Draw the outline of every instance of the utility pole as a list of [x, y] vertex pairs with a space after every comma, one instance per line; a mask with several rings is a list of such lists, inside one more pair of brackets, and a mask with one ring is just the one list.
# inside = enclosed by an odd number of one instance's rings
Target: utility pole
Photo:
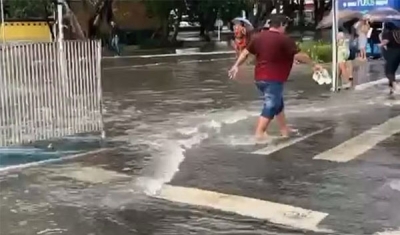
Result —
[[4, 1], [2, 0], [0, 0], [1, 20], [1, 25], [2, 33], [1, 31], [2, 37], [2, 43], [5, 43], [5, 19], [4, 14], [5, 16], [4, 12], [5, 8], [4, 10]]
[[332, 3], [332, 54], [332, 79], [333, 79], [331, 91], [336, 92], [339, 90], [339, 80], [340, 80], [338, 75], [338, 52], [337, 45], [338, 25], [339, 25], [338, 18], [338, 10], [339, 6], [338, 1], [340, 0], [333, 0]]

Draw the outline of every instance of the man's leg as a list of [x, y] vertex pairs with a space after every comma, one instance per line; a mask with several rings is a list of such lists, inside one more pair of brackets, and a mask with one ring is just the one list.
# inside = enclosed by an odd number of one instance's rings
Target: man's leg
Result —
[[373, 58], [374, 56], [374, 41], [370, 38], [369, 37], [368, 42], [370, 49], [370, 57]]
[[277, 111], [278, 113], [276, 117], [281, 134], [284, 137], [289, 137], [289, 136], [292, 131], [292, 129], [288, 127], [284, 110], [283, 88], [281, 93], [280, 100], [280, 104], [278, 107]]
[[395, 70], [396, 63], [395, 58], [396, 60], [395, 51], [394, 53], [393, 49], [388, 49], [386, 52], [385, 72], [385, 74], [389, 81], [389, 85], [390, 93], [391, 95], [394, 91], [395, 73], [397, 69], [397, 67]]
[[113, 37], [112, 36], [110, 46], [112, 51], [115, 52], [115, 38]]
[[261, 115], [258, 119], [258, 123], [257, 124], [255, 136], [257, 140], [261, 140], [267, 138], [268, 136], [266, 131], [268, 128], [268, 127], [272, 120], [271, 118], [268, 118]]
[[398, 69], [400, 65], [400, 50], [396, 50], [396, 59], [394, 65], [391, 78], [390, 76], [390, 81], [392, 89], [392, 93], [395, 92], [399, 92], [399, 87], [397, 82], [396, 81], [396, 74]]
[[118, 56], [120, 56], [121, 52], [120, 53], [119, 41], [119, 37], [117, 36], [115, 36], [115, 49]]
[[271, 84], [267, 82], [265, 82], [261, 81], [256, 83], [257, 88], [262, 92], [263, 96], [264, 102], [261, 114], [258, 120], [255, 135], [256, 139], [261, 140], [259, 139], [264, 139], [268, 136], [266, 132], [269, 125], [273, 119], [275, 114], [274, 105], [274, 95], [272, 91]]
[[353, 66], [353, 60], [348, 59], [350, 60], [346, 61], [346, 65], [347, 71], [349, 77], [349, 81], [352, 82], [353, 82], [353, 75], [354, 71]]

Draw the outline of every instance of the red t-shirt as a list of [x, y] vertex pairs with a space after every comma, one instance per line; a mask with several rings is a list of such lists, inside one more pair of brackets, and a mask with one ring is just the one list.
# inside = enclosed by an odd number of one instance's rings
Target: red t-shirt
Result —
[[256, 80], [286, 82], [290, 74], [294, 60], [294, 55], [298, 53], [299, 50], [294, 40], [282, 33], [267, 30], [261, 32], [253, 37], [247, 47], [248, 51], [256, 56], [255, 77]]

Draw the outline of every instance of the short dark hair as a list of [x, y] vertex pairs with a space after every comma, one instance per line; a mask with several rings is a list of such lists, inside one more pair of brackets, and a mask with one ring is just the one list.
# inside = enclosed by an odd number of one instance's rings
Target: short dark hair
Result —
[[279, 27], [288, 25], [289, 21], [289, 18], [286, 16], [282, 14], [275, 14], [271, 15], [269, 23], [270, 27], [275, 28], [279, 28]]

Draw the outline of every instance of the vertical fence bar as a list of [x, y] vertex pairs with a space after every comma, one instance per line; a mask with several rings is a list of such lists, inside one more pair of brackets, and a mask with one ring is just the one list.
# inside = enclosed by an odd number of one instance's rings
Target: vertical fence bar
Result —
[[15, 109], [17, 113], [16, 124], [16, 130], [18, 142], [21, 141], [23, 132], [22, 133], [23, 128], [22, 125], [24, 117], [22, 109], [22, 102], [23, 86], [21, 69], [22, 69], [20, 65], [21, 63], [21, 55], [20, 51], [23, 50], [23, 45], [19, 46], [14, 47], [15, 68], [15, 78], [16, 98]]
[[54, 70], [54, 90], [56, 91], [55, 98], [56, 107], [55, 108], [55, 119], [56, 129], [57, 133], [55, 137], [60, 137], [61, 135], [61, 118], [62, 114], [61, 111], [62, 105], [63, 107], [61, 98], [63, 94], [62, 93], [63, 91], [61, 90], [62, 86], [61, 74], [60, 72], [58, 52], [58, 44], [57, 44], [53, 42], [52, 45], [52, 58], [53, 62], [52, 66]]
[[35, 102], [34, 109], [34, 125], [35, 131], [34, 129], [35, 135], [35, 140], [41, 140], [40, 134], [40, 124], [39, 126], [40, 115], [38, 111], [41, 105], [41, 93], [39, 77], [39, 69], [36, 63], [39, 57], [38, 54], [38, 44], [32, 44], [33, 51], [32, 64], [32, 77], [34, 85], [33, 90], [34, 88], [34, 104]]
[[34, 88], [34, 84], [32, 78], [32, 44], [27, 44], [25, 47], [25, 53], [24, 64], [21, 66], [25, 66], [24, 71], [24, 77], [25, 75], [27, 80], [28, 98], [27, 104], [29, 112], [28, 113], [27, 118], [28, 118], [27, 131], [30, 139], [32, 142], [35, 138], [34, 133], [34, 107], [35, 109], [34, 102], [35, 96], [33, 86]]
[[77, 77], [75, 78], [77, 105], [77, 115], [79, 122], [78, 120], [77, 126], [79, 130], [83, 130], [84, 126], [83, 109], [83, 99], [82, 95], [84, 90], [83, 89], [82, 80], [83, 82], [84, 76], [84, 69], [81, 57], [82, 57], [83, 53], [84, 53], [83, 48], [85, 42], [83, 41], [78, 42], [80, 43], [74, 44], [77, 45], [73, 48], [77, 48], [76, 58], [75, 62], [78, 69], [77, 73]]
[[[87, 82], [89, 82], [89, 86], [90, 102], [89, 107], [91, 120], [95, 119], [97, 115], [98, 114], [94, 111], [96, 110], [97, 96], [95, 83], [96, 83], [97, 72], [96, 67], [97, 69], [96, 57], [97, 51], [96, 42], [94, 41], [90, 41], [90, 74], [89, 78], [91, 79]], [[94, 129], [98, 124], [97, 123], [93, 123], [92, 127], [90, 128]]]
[[[0, 96], [1, 100], [1, 111], [0, 130], [0, 135], [2, 136], [6, 136], [6, 112], [7, 106], [6, 101], [7, 89], [5, 81], [5, 63], [6, 65], [5, 58], [5, 45], [4, 40], [1, 46], [1, 55], [0, 53], [1, 59], [1, 67], [0, 65], [1, 73], [0, 86], [1, 92]], [[0, 146], [1, 146], [5, 145], [5, 138], [0, 138]]]
[[98, 106], [99, 116], [98, 114], [99, 120], [99, 128], [101, 131], [101, 138], [104, 140], [106, 138], [106, 134], [105, 129], [103, 115], [103, 101], [101, 73], [101, 55], [102, 53], [101, 42], [99, 41], [96, 42], [97, 49], [96, 58], [95, 56], [97, 63], [96, 69], [97, 73], [97, 84], [98, 102]]
[[11, 90], [11, 101], [10, 99], [11, 105], [10, 104], [11, 110], [11, 114], [12, 120], [10, 120], [11, 124], [12, 132], [12, 141], [14, 142], [18, 142], [17, 134], [15, 130], [16, 126], [16, 119], [18, 119], [15, 104], [16, 106], [16, 91], [17, 93], [15, 74], [15, 57], [14, 53], [15, 45], [11, 45], [9, 50], [10, 54], [10, 60], [9, 75]]
[[89, 112], [88, 111], [88, 100], [90, 96], [90, 92], [88, 95], [88, 88], [87, 83], [90, 78], [88, 71], [89, 71], [89, 66], [88, 62], [89, 58], [88, 41], [84, 41], [84, 46], [83, 44], [84, 51], [83, 53], [84, 57], [82, 63], [84, 71], [84, 74], [82, 78], [83, 79], [82, 86], [83, 84], [82, 89], [83, 89], [81, 94], [83, 97], [83, 114], [85, 118], [84, 120], [84, 124], [83, 131], [85, 132], [89, 132], [91, 128], [90, 129], [90, 124], [88, 116]]

